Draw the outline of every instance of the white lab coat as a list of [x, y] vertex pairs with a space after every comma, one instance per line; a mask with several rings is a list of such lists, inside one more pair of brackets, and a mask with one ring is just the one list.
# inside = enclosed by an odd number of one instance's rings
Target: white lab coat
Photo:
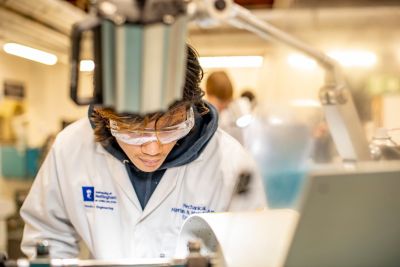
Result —
[[242, 97], [232, 101], [227, 108], [221, 111], [219, 115], [219, 127], [220, 127], [245, 147], [247, 147], [249, 140], [248, 140], [251, 136], [249, 138], [246, 127], [239, 127], [236, 122], [239, 118], [245, 115], [250, 115], [252, 111], [250, 101], [246, 98]]
[[244, 146], [245, 144], [244, 134], [244, 130], [243, 128], [239, 128], [236, 124], [235, 118], [232, 116], [231, 112], [227, 109], [220, 111], [219, 118], [219, 127], [229, 134], [231, 136], [237, 140], [240, 144]]
[[185, 218], [191, 214], [201, 212], [218, 212], [230, 210], [250, 210], [266, 207], [266, 202], [260, 177], [257, 173], [250, 185], [250, 193], [243, 195], [233, 194], [238, 174], [243, 170], [255, 171], [255, 166], [241, 146], [232, 138], [221, 130], [217, 130], [200, 156], [194, 161], [184, 166], [171, 168], [166, 171], [143, 211], [123, 163], [110, 154], [99, 144], [95, 142], [93, 132], [88, 119], [82, 119], [68, 127], [58, 135], [51, 150], [39, 172], [28, 196], [21, 210], [21, 214], [26, 223], [22, 244], [22, 251], [29, 256], [34, 256], [34, 244], [36, 240], [49, 240], [51, 258], [76, 258], [79, 252], [78, 242], [82, 239], [95, 259], [107, 259], [173, 257], [180, 228]]

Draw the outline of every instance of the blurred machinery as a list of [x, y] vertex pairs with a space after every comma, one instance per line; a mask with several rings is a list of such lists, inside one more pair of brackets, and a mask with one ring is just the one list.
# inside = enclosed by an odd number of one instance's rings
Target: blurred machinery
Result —
[[312, 172], [301, 201], [300, 213], [289, 209], [272, 209], [258, 212], [236, 213], [198, 214], [190, 217], [183, 225], [178, 243], [177, 254], [178, 258], [183, 258], [187, 255], [186, 240], [197, 239], [202, 240], [204, 255], [214, 255], [218, 260], [217, 266], [239, 267], [244, 266], [276, 267], [289, 266], [306, 266], [310, 267], [327, 266], [399, 266], [400, 256], [397, 250], [400, 239], [400, 217], [398, 213], [400, 206], [400, 196], [397, 189], [400, 185], [400, 161], [388, 161], [386, 162], [366, 162], [348, 166], [333, 166], [329, 168]]
[[0, 199], [0, 252], [5, 251], [7, 246], [7, 228], [6, 219], [14, 213], [15, 209], [14, 203], [10, 200]]
[[374, 160], [396, 160], [400, 159], [400, 145], [395, 142], [390, 135], [390, 131], [397, 130], [399, 129], [392, 129], [378, 128], [375, 133], [370, 144], [370, 149], [371, 155]]
[[15, 197], [14, 201], [15, 207], [15, 212], [7, 218], [6, 222], [7, 228], [7, 250], [8, 258], [16, 260], [16, 259], [24, 257], [24, 255], [21, 250], [20, 247], [21, 242], [23, 233], [24, 223], [19, 213], [19, 211], [28, 193], [28, 190], [17, 190], [15, 193]]

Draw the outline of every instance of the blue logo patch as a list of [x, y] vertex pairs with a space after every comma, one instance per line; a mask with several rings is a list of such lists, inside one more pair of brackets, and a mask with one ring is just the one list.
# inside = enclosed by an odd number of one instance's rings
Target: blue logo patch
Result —
[[95, 197], [94, 187], [92, 186], [83, 186], [82, 188], [83, 200], [86, 202], [94, 202], [94, 195]]

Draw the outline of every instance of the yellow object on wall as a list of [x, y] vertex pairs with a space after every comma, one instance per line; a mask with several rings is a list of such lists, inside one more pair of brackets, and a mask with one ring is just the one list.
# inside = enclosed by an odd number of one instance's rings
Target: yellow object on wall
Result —
[[0, 103], [0, 143], [11, 143], [15, 142], [16, 138], [14, 127], [14, 123], [13, 122], [15, 118], [24, 114], [26, 109], [24, 101], [14, 99], [4, 98]]

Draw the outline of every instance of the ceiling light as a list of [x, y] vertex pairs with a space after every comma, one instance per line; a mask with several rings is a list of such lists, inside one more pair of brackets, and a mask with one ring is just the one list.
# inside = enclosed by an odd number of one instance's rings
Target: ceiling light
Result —
[[319, 101], [312, 99], [294, 99], [296, 100], [292, 100], [291, 103], [292, 106], [301, 107], [321, 107], [321, 105]]
[[258, 68], [262, 66], [263, 64], [263, 57], [261, 56], [218, 56], [214, 57], [200, 57], [199, 59], [200, 65], [204, 68]]
[[80, 63], [80, 71], [83, 72], [90, 72], [94, 70], [95, 65], [93, 61], [94, 60], [81, 60]]
[[287, 60], [288, 60], [289, 65], [295, 68], [305, 70], [314, 70], [317, 66], [317, 62], [309, 57], [299, 54], [292, 54], [290, 55], [289, 55]]
[[3, 45], [3, 48], [6, 53], [20, 57], [48, 65], [52, 65], [56, 64], [58, 58], [54, 55], [43, 51], [26, 46], [15, 43], [7, 43]]
[[338, 51], [331, 51], [327, 53], [330, 57], [338, 61], [342, 66], [347, 67], [372, 67], [375, 65], [377, 61], [377, 57], [375, 53], [369, 51], [357, 50], [342, 51], [336, 50]]

